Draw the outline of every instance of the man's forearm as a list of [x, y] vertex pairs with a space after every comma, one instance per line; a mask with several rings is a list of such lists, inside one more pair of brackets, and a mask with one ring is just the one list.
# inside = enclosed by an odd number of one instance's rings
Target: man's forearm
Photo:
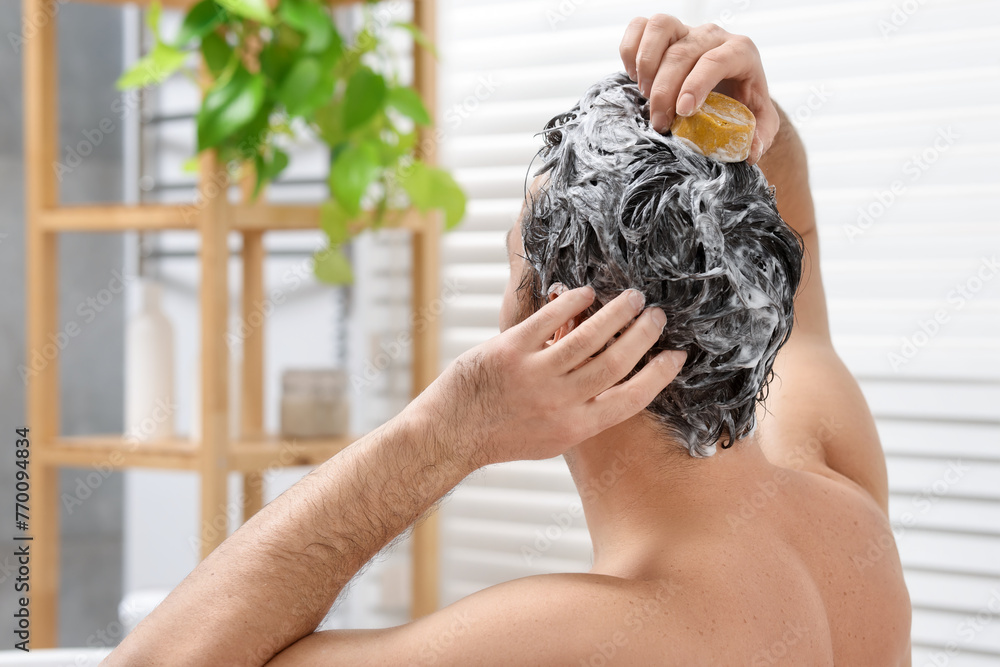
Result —
[[184, 580], [157, 609], [130, 634], [104, 664], [111, 665], [263, 665], [286, 646], [314, 631], [346, 584], [383, 547], [402, 532], [476, 467], [451, 445], [426, 436], [429, 431], [403, 414], [323, 464], [263, 509], [221, 545]]

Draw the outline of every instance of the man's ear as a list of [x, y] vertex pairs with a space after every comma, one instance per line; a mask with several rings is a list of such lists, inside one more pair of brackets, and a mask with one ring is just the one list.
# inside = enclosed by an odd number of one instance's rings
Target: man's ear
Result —
[[[551, 345], [557, 342], [571, 332], [577, 325], [576, 316], [564, 324], [555, 332], [550, 340], [545, 344]], [[565, 286], [560, 283], [554, 283], [549, 290], [548, 295], [548, 302], [555, 300], [560, 295], [566, 291]]]

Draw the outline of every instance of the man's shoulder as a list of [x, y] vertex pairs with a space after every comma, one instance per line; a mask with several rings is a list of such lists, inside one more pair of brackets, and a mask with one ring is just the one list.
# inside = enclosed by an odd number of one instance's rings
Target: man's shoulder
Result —
[[[537, 617], [530, 611], [520, 619], [546, 618], [545, 627], [538, 632], [524, 626], [525, 640], [542, 646], [561, 636], [565, 643], [549, 660], [559, 655], [570, 660], [537, 664], [593, 665], [610, 663], [675, 665], [745, 663], [758, 656], [767, 665], [775, 643], [780, 643], [784, 652], [816, 665], [833, 658], [826, 616], [814, 595], [804, 595], [800, 601], [790, 588], [783, 602], [796, 608], [789, 619], [765, 599], [746, 600], [747, 583], [733, 578], [733, 572], [715, 562], [666, 567], [656, 578], [634, 579], [597, 574], [547, 574], [519, 579], [494, 587], [495, 599], [469, 597], [464, 600], [486, 613], [498, 601], [507, 608], [546, 599]], [[753, 578], [750, 571], [742, 579]]]
[[624, 664], [647, 664], [654, 656], [657, 664], [687, 664], [689, 641], [683, 641], [684, 615], [679, 611], [684, 605], [685, 586], [679, 577], [647, 581], [639, 581], [592, 573], [559, 573], [530, 576], [495, 585], [460, 600], [432, 615], [410, 624], [414, 636], [434, 637], [453, 629], [464, 634], [468, 643], [482, 647], [493, 646], [502, 651], [505, 658], [496, 664], [591, 665], [617, 660]]

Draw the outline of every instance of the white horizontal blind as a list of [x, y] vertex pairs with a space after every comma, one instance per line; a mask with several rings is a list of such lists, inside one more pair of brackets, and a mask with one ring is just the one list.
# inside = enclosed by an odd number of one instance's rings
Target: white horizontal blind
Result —
[[[773, 96], [793, 118], [808, 148], [822, 247], [822, 263], [836, 348], [859, 380], [873, 410], [887, 455], [892, 494], [890, 507], [913, 601], [914, 664], [984, 665], [1000, 663], [1000, 285], [1000, 187], [996, 165], [1000, 141], [994, 130], [1000, 107], [1000, 5], [991, 1], [826, 2], [815, 0], [724, 0], [704, 3], [583, 0], [524, 2], [442, 0], [440, 12], [443, 156], [471, 197], [466, 222], [443, 240], [444, 276], [460, 282], [463, 294], [446, 309], [442, 344], [446, 361], [497, 333], [497, 314], [507, 275], [503, 238], [520, 207], [528, 164], [541, 142], [534, 136], [551, 116], [568, 109], [593, 81], [621, 68], [616, 49], [625, 25], [633, 16], [669, 12], [692, 24], [712, 21], [752, 37], [761, 49]], [[486, 586], [532, 573], [588, 570], [592, 553], [576, 493], [562, 459], [495, 466], [466, 481], [443, 507], [443, 600], [446, 604]]]

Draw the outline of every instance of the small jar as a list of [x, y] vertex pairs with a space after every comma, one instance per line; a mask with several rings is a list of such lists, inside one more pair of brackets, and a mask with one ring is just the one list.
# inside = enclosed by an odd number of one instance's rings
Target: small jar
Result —
[[298, 369], [285, 371], [282, 378], [281, 419], [281, 432], [284, 437], [303, 438], [337, 437], [346, 435], [349, 427], [350, 411], [346, 390], [347, 380], [345, 371], [334, 369], [319, 369], [313, 370]]

